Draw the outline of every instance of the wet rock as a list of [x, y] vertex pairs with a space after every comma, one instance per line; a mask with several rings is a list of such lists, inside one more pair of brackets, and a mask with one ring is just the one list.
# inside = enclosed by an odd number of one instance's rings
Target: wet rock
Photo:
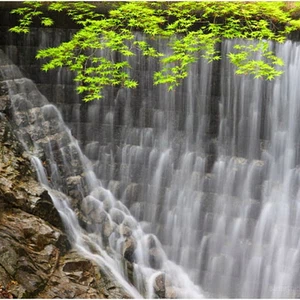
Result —
[[81, 211], [86, 215], [88, 215], [98, 206], [97, 204], [97, 200], [93, 197], [89, 195], [82, 199], [80, 207]]
[[135, 261], [135, 256], [136, 242], [133, 237], [127, 237], [124, 242], [123, 249], [123, 257], [127, 260], [132, 263]]
[[101, 279], [96, 267], [91, 262], [77, 254], [76, 252], [70, 252], [61, 259], [58, 263], [57, 267], [53, 273], [44, 290], [38, 294], [38, 298], [103, 298], [103, 294], [97, 288], [97, 281]]
[[30, 122], [29, 120], [29, 116], [27, 112], [27, 111], [25, 112], [16, 112], [15, 115], [15, 124], [18, 126], [23, 126], [21, 127], [29, 126]]
[[164, 261], [165, 259], [165, 254], [162, 249], [161, 246], [161, 245], [157, 238], [153, 234], [149, 234], [147, 238], [147, 242], [149, 259], [149, 265], [154, 269], [161, 269]]
[[122, 236], [128, 237], [132, 235], [132, 231], [131, 228], [122, 224], [119, 226], [118, 227], [118, 233]]
[[[0, 125], [0, 180], [0, 285], [9, 287], [9, 294], [16, 298], [125, 298], [131, 298], [116, 282], [111, 282], [109, 278], [105, 278], [105, 274], [100, 274], [100, 268], [78, 254], [70, 252], [70, 245], [66, 236], [61, 230], [63, 228], [61, 220], [48, 192], [37, 182], [29, 160], [21, 146], [13, 135], [11, 126], [8, 122], [6, 116], [2, 117]], [[111, 289], [106, 289], [106, 282], [110, 282]]]
[[10, 293], [13, 295], [13, 298], [17, 298], [21, 299], [22, 298], [26, 298], [26, 297], [28, 293], [27, 293], [25, 288], [17, 282], [15, 281], [13, 281], [9, 288]]
[[149, 251], [149, 265], [154, 269], [161, 269], [163, 264], [164, 259], [164, 255], [163, 251], [159, 248], [151, 248]]
[[17, 207], [29, 213], [32, 213], [42, 218], [52, 224], [62, 229], [63, 225], [60, 217], [52, 202], [51, 198], [46, 190], [37, 182], [35, 173], [28, 156], [24, 151], [21, 144], [17, 140], [13, 133], [13, 129], [7, 118], [4, 118], [0, 124], [0, 150], [3, 155], [0, 160], [0, 194], [3, 203], [10, 207]]
[[153, 234], [149, 234], [147, 238], [147, 242], [148, 248], [153, 248], [157, 247], [159, 243], [157, 239]]
[[125, 217], [123, 212], [118, 209], [114, 208], [112, 208], [109, 213], [110, 213], [112, 219], [115, 223], [119, 225], [120, 224], [122, 223]]
[[[0, 112], [6, 112], [10, 109], [11, 105], [11, 102], [9, 97], [7, 96], [0, 96]], [[0, 88], [1, 90], [1, 86]]]
[[133, 230], [137, 228], [137, 221], [131, 216], [129, 216], [127, 215], [124, 220], [122, 224], [124, 226], [126, 226]]
[[[35, 140], [39, 147], [35, 154], [41, 158], [46, 170], [50, 167], [51, 162], [45, 160], [47, 151], [53, 151], [57, 165], [58, 171], [63, 179], [62, 188], [77, 189], [78, 185], [82, 186], [82, 194], [80, 200], [85, 191], [84, 182], [83, 167], [76, 147], [66, 130], [63, 134], [61, 123], [56, 120], [56, 110], [50, 105], [43, 107], [46, 101], [30, 80], [23, 78], [1, 82], [2, 78], [9, 79], [11, 75], [22, 76], [17, 68], [4, 59], [0, 50], [0, 63], [2, 67], [0, 71], [0, 293], [0, 299], [4, 294], [4, 288], [9, 287], [9, 293], [5, 297], [31, 298], [132, 298], [120, 285], [114, 277], [105, 273], [93, 262], [77, 253], [70, 250], [70, 245], [63, 231], [62, 221], [52, 202], [49, 192], [37, 182], [37, 175], [23, 146], [17, 139], [18, 134], [26, 135], [25, 144], [31, 149]], [[116, 230], [117, 226], [103, 210], [94, 219], [100, 223], [107, 238]], [[11, 121], [11, 101], [17, 114], [15, 121]], [[102, 189], [101, 201], [107, 198], [109, 203], [110, 194]], [[123, 222], [122, 214], [115, 214], [115, 221], [119, 223]], [[79, 205], [78, 199], [67, 198], [78, 209]], [[7, 88], [8, 84], [15, 95], [11, 99]], [[57, 198], [55, 192], [55, 200], [60, 201], [61, 193], [57, 192]], [[131, 247], [127, 241], [127, 251]], [[96, 250], [94, 255], [99, 255]], [[108, 209], [112, 207], [111, 202]], [[64, 163], [69, 160], [69, 164]], [[57, 178], [47, 178], [52, 180]]]
[[60, 216], [58, 212], [54, 206], [52, 200], [47, 197], [48, 194], [45, 190], [44, 192], [35, 204], [33, 210], [32, 209], [33, 214], [37, 215], [38, 216], [60, 229], [64, 229], [63, 223]]
[[42, 287], [45, 283], [46, 276], [47, 275], [43, 274], [45, 276], [39, 276], [35, 273], [36, 269], [29, 267], [31, 266], [25, 265], [18, 265], [18, 269], [15, 276], [15, 280], [24, 287], [24, 288], [29, 294], [33, 294]]
[[111, 276], [108, 276], [103, 273], [104, 272], [100, 270], [101, 279], [100, 284], [98, 287], [102, 290], [106, 298], [111, 298], [118, 299], [123, 298], [127, 299], [130, 298], [134, 298], [128, 294], [129, 293], [124, 292], [117, 281], [118, 280], [111, 279]]
[[115, 203], [115, 208], [124, 213], [125, 214], [124, 216], [125, 218], [125, 215], [130, 215], [130, 212], [128, 208], [119, 200], [118, 199]]
[[168, 298], [166, 299], [173, 298], [178, 298], [178, 296], [176, 292], [174, 287], [173, 287], [170, 279], [165, 273], [161, 273], [155, 278], [153, 287], [156, 294], [159, 298]]
[[[47, 151], [47, 148], [52, 150], [53, 151], [57, 151], [61, 149], [63, 147], [69, 144], [70, 140], [69, 139], [69, 135], [64, 132], [60, 133], [48, 134], [50, 132], [46, 132], [49, 130], [45, 130], [46, 124], [44, 124], [43, 128], [40, 128], [40, 130], [36, 130], [36, 127], [32, 128], [31, 130], [30, 126], [27, 131], [35, 142], [38, 145], [46, 151]], [[50, 124], [47, 126], [50, 127]]]
[[[9, 102], [11, 103], [11, 101], [9, 95], [9, 89], [7, 85], [7, 82], [5, 81], [0, 81], [0, 97], [5, 97], [7, 97]], [[2, 102], [2, 98], [1, 98], [1, 102]]]
[[17, 125], [19, 122], [19, 118], [21, 118], [18, 114], [21, 112], [27, 111], [33, 107], [32, 103], [29, 102], [25, 94], [17, 94], [11, 97], [13, 104], [16, 117], [15, 120]]
[[102, 224], [106, 222], [108, 222], [108, 214], [103, 210], [99, 208], [100, 209], [97, 209], [93, 211], [89, 214], [89, 216], [95, 223]]
[[[105, 277], [106, 275], [100, 273], [99, 267], [95, 265], [92, 261], [82, 257], [77, 253], [69, 250], [62, 252], [59, 247], [62, 243], [60, 239], [64, 236], [62, 232], [50, 225], [40, 218], [17, 209], [13, 209], [4, 214], [0, 221], [0, 269], [1, 281], [6, 284], [12, 279], [17, 283], [12, 292], [14, 297], [37, 298], [66, 298], [70, 297], [77, 298], [131, 298], [117, 283]], [[107, 289], [108, 281], [111, 288]]]
[[174, 299], [178, 298], [178, 296], [176, 290], [172, 287], [166, 287], [165, 296], [166, 299]]
[[93, 223], [92, 223], [91, 219], [84, 214], [78, 209], [74, 209], [74, 213], [75, 212], [78, 219], [78, 221], [81, 227], [85, 230], [89, 231], [89, 228], [92, 227], [93, 227]]
[[66, 177], [66, 181], [69, 187], [73, 187], [74, 188], [76, 186], [81, 185], [81, 180], [82, 180], [81, 176], [77, 176], [79, 175], [75, 176], [71, 176], [67, 178]]
[[10, 64], [4, 65], [2, 63], [0, 70], [0, 81], [13, 79], [18, 78], [24, 77], [23, 76], [18, 67]]
[[134, 267], [132, 263], [127, 260], [124, 260], [124, 269], [127, 273], [127, 277], [130, 282], [134, 285], [135, 284], [134, 271]]
[[155, 278], [154, 285], [154, 290], [156, 294], [157, 294], [159, 298], [165, 298], [166, 287], [165, 284], [165, 274], [160, 274]]
[[106, 198], [103, 202], [104, 209], [107, 211], [109, 211], [112, 207], [112, 200], [108, 198]]
[[72, 204], [73, 203], [72, 207], [74, 207], [74, 208], [78, 206], [78, 200], [82, 199], [83, 195], [82, 191], [77, 189], [72, 189], [74, 190], [66, 190], [66, 193], [72, 198], [73, 198]]
[[112, 222], [108, 219], [104, 222], [103, 227], [103, 233], [106, 238], [110, 238], [109, 237], [113, 232], [115, 228], [115, 226], [113, 222]]

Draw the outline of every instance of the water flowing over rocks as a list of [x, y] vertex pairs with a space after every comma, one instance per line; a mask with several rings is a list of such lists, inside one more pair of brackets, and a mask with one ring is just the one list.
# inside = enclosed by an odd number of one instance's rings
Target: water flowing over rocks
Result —
[[[3, 102], [1, 116], [7, 121], [2, 123], [2, 135], [5, 139], [4, 144], [11, 138], [10, 143], [17, 145], [15, 152], [5, 158], [15, 160], [14, 164], [10, 161], [9, 167], [3, 164], [6, 173], [2, 180], [3, 208], [3, 227], [14, 228], [19, 230], [3, 231], [8, 236], [3, 251], [10, 255], [8, 265], [3, 263], [2, 267], [8, 274], [3, 286], [8, 286], [12, 281], [16, 286], [16, 292], [10, 287], [11, 293], [18, 297], [103, 298], [118, 298], [139, 297], [143, 294], [150, 298], [160, 296], [181, 297], [186, 294], [192, 297], [201, 297], [201, 290], [192, 283], [180, 268], [168, 260], [157, 239], [153, 236], [146, 234], [124, 205], [115, 199], [109, 190], [105, 189], [92, 171], [91, 164], [81, 152], [76, 140], [71, 136], [70, 131], [65, 125], [58, 110], [41, 95], [32, 81], [21, 76], [20, 72], [13, 78], [14, 68], [7, 67], [10, 63], [0, 50], [0, 64], [7, 71], [5, 75], [9, 79], [1, 81], [1, 87]], [[177, 273], [176, 277], [172, 276], [171, 288], [155, 289], [155, 283], [151, 280], [159, 270], [167, 274]]]
[[[281, 78], [272, 82], [264, 82], [234, 75], [234, 70], [227, 60], [226, 53], [232, 51], [236, 40], [223, 41], [220, 46], [222, 61], [210, 64], [203, 60], [191, 68], [191, 74], [176, 91], [170, 93], [163, 87], [152, 87], [151, 75], [157, 68], [157, 63], [138, 54], [130, 60], [136, 77], [141, 79], [137, 90], [107, 89], [102, 100], [89, 103], [81, 103], [72, 83], [72, 76], [64, 68], [43, 74], [33, 54], [38, 48], [56, 45], [70, 36], [73, 30], [34, 28], [31, 34], [18, 39], [10, 34], [2, 47], [15, 63], [22, 68], [57, 109], [42, 98], [30, 80], [24, 79], [20, 71], [3, 57], [4, 64], [1, 68], [0, 75], [4, 81], [9, 81], [15, 109], [17, 132], [34, 156], [35, 169], [24, 163], [30, 157], [18, 146], [12, 155], [20, 158], [13, 164], [32, 174], [39, 170], [37, 176], [48, 188], [43, 188], [29, 179], [30, 187], [15, 180], [18, 176], [11, 173], [11, 168], [5, 167], [10, 173], [8, 177], [1, 177], [3, 189], [9, 197], [0, 203], [14, 203], [15, 208], [45, 220], [49, 226], [68, 233], [71, 245], [80, 245], [70, 256], [82, 254], [73, 266], [58, 264], [73, 280], [85, 272], [85, 266], [95, 262], [99, 266], [109, 262], [113, 275], [107, 277], [107, 269], [102, 275], [105, 280], [115, 279], [101, 286], [100, 294], [110, 297], [101, 287], [106, 286], [108, 292], [125, 278], [127, 283], [133, 284], [144, 297], [153, 298], [199, 297], [197, 293], [188, 294], [182, 285], [191, 279], [205, 291], [205, 296], [224, 298], [299, 298], [300, 191], [299, 88], [298, 70], [300, 63], [299, 42], [287, 41], [284, 45], [271, 44], [275, 52], [285, 60], [285, 72]], [[0, 119], [11, 117], [11, 100], [7, 93], [7, 85], [0, 81]], [[64, 220], [76, 220], [74, 227], [58, 227], [58, 215], [52, 204], [54, 199], [60, 210], [73, 213], [61, 215]], [[81, 160], [77, 145], [59, 120], [60, 113], [89, 160]], [[151, 41], [166, 50], [164, 41]], [[166, 257], [181, 267], [172, 268]], [[57, 284], [62, 290], [61, 296], [67, 295], [63, 285]], [[137, 32], [136, 39], [143, 40], [143, 36]], [[54, 214], [47, 220], [47, 210]], [[2, 127], [3, 137], [9, 132]], [[90, 282], [88, 278], [76, 282]], [[192, 284], [190, 291], [198, 290]], [[10, 145], [3, 147], [6, 152]]]
[[47, 190], [39, 184], [35, 171], [23, 146], [16, 137], [14, 131], [14, 126], [10, 113], [11, 104], [7, 89], [1, 80], [0, 111], [0, 233], [0, 298], [7, 298], [11, 297], [18, 298], [127, 298], [131, 297], [116, 283], [110, 280], [104, 272], [94, 263], [72, 250], [59, 215]]

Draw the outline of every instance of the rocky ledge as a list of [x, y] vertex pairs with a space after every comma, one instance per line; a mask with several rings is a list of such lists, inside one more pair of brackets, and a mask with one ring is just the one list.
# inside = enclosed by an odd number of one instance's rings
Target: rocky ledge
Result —
[[121, 289], [117, 282], [113, 282], [101, 269], [93, 263], [72, 250], [64, 231], [63, 225], [59, 215], [54, 207], [47, 191], [38, 183], [35, 172], [26, 153], [14, 133], [13, 126], [10, 120], [10, 102], [9, 95], [0, 81], [0, 298], [129, 298], [128, 294]]

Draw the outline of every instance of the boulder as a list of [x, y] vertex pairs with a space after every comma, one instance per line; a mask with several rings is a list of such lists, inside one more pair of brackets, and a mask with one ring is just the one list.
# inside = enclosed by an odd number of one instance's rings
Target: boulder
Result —
[[133, 237], [126, 237], [124, 242], [123, 249], [123, 257], [131, 263], [133, 263], [135, 260], [135, 252], [134, 254], [136, 247], [136, 242]]
[[151, 248], [148, 253], [149, 253], [149, 265], [154, 269], [161, 269], [164, 261], [164, 255], [163, 251], [159, 248], [155, 247], [156, 248]]
[[175, 288], [171, 287], [166, 287], [165, 296], [166, 299], [174, 299], [178, 298], [177, 292], [176, 292]]
[[154, 284], [154, 290], [158, 297], [161, 298], [165, 298], [165, 293], [166, 289], [165, 282], [165, 274], [161, 273], [163, 274], [158, 275], [155, 279]]

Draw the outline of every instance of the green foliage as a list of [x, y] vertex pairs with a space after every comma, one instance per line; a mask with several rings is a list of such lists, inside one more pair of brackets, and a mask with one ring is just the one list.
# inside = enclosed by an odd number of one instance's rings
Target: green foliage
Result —
[[162, 70], [155, 73], [154, 76], [154, 84], [169, 84], [169, 90], [171, 90], [178, 86], [183, 79], [188, 76], [188, 72], [190, 65], [198, 60], [200, 56], [204, 57], [209, 61], [215, 60], [220, 58], [214, 46], [216, 42], [213, 35], [209, 33], [207, 35], [201, 30], [188, 32], [183, 38], [179, 39], [174, 39], [170, 44], [173, 51], [172, 55], [162, 58], [161, 63], [162, 61], [163, 66]]
[[10, 29], [10, 31], [18, 33], [29, 33], [29, 29], [34, 17], [38, 17], [44, 13], [38, 9], [43, 5], [39, 2], [29, 1], [27, 3], [26, 1], [26, 6], [16, 9], [12, 10], [11, 13], [20, 15], [21, 17], [19, 22], [20, 24]]
[[[265, 78], [269, 80], [273, 79], [277, 76], [281, 75], [282, 71], [274, 69], [274, 65], [283, 66], [283, 62], [280, 58], [275, 56], [272, 51], [268, 51], [268, 42], [261, 41], [255, 45], [252, 44], [248, 45], [235, 45], [234, 48], [239, 51], [236, 53], [229, 53], [229, 58], [232, 63], [237, 66], [236, 74], [250, 74], [254, 75], [254, 78]], [[265, 58], [264, 60], [260, 59], [255, 56], [260, 55]]]
[[[236, 67], [236, 74], [251, 74], [255, 78], [272, 79], [281, 74], [280, 68], [283, 64], [282, 60], [274, 55], [270, 50], [268, 41], [284, 42], [288, 34], [300, 28], [300, 22], [298, 18], [300, 9], [300, 3], [270, 2], [216, 2], [212, 1], [204, 2], [113, 2], [105, 15], [98, 13], [95, 5], [91, 3], [79, 2], [49, 2], [25, 1], [21, 8], [15, 9], [11, 12], [20, 16], [19, 24], [9, 30], [18, 33], [28, 33], [34, 20], [39, 20], [42, 26], [51, 26], [55, 23], [47, 14], [47, 10], [66, 14], [80, 27], [69, 42], [63, 43], [57, 47], [39, 50], [37, 58], [48, 60], [42, 67], [44, 71], [60, 67], [65, 67], [76, 73], [75, 80], [78, 84], [77, 90], [84, 95], [84, 100], [88, 101], [101, 98], [102, 89], [108, 86], [122, 86], [128, 88], [133, 88], [137, 86], [137, 82], [130, 77], [128, 57], [135, 55], [135, 51], [140, 50], [143, 55], [159, 59], [162, 69], [154, 73], [154, 84], [167, 84], [171, 90], [179, 85], [184, 78], [188, 76], [190, 66], [203, 56], [209, 62], [220, 59], [216, 45], [223, 39], [243, 39], [253, 41], [249, 44], [236, 44], [232, 52], [228, 54], [228, 58]], [[151, 40], [156, 38], [167, 39], [171, 52], [162, 53], [150, 45]], [[136, 40], [133, 31], [142, 31], [150, 42]]]

